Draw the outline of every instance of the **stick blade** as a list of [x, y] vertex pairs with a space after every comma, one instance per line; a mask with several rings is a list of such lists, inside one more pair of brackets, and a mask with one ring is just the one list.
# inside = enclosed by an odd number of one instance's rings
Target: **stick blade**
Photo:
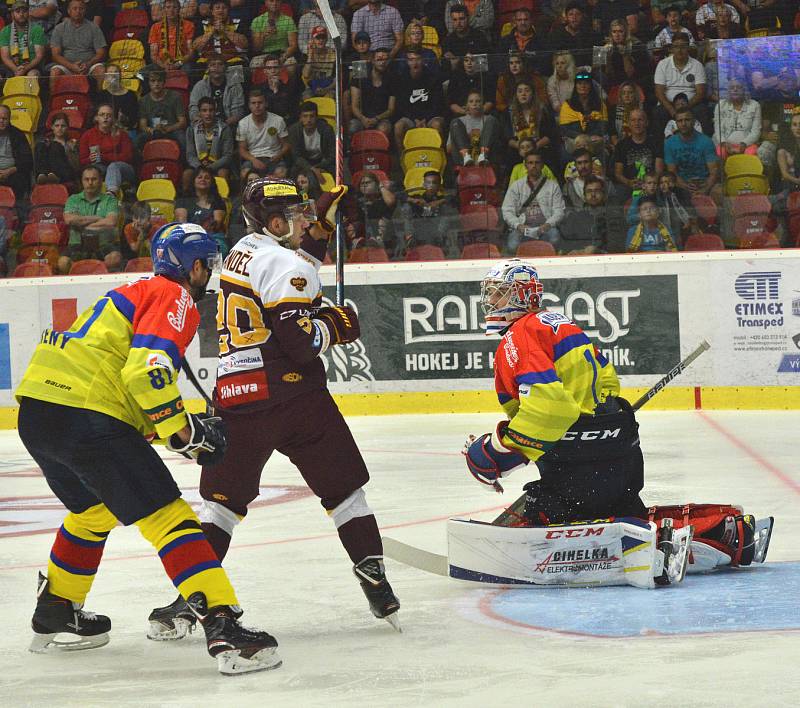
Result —
[[426, 572], [446, 577], [449, 577], [449, 565], [447, 557], [417, 548], [391, 538], [382, 536], [383, 548], [385, 557]]

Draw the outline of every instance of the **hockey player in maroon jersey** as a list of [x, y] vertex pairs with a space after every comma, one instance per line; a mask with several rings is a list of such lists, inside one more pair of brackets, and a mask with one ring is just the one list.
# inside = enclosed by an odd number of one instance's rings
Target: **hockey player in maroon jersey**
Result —
[[499, 479], [534, 460], [541, 479], [527, 484], [525, 506], [519, 525], [549, 525], [611, 517], [637, 517], [658, 522], [670, 517], [676, 529], [691, 523], [696, 529], [691, 570], [703, 570], [722, 565], [748, 565], [765, 559], [773, 519], [758, 520], [732, 505], [705, 504], [647, 508], [638, 496], [643, 486], [643, 461], [634, 413], [629, 403], [619, 396], [619, 382], [612, 364], [597, 351], [583, 331], [564, 315], [542, 308], [543, 288], [535, 267], [519, 259], [510, 259], [493, 266], [482, 281], [481, 294], [488, 334], [502, 334], [495, 359], [495, 386], [500, 403], [508, 417], [491, 433], [469, 438], [464, 450], [468, 469], [478, 481], [502, 492]]
[[[340, 185], [314, 202], [304, 201], [294, 181], [263, 177], [248, 184], [243, 191], [242, 212], [250, 232], [232, 248], [223, 265], [217, 315], [220, 354], [214, 398], [216, 411], [226, 424], [229, 445], [221, 464], [203, 467], [200, 490], [203, 501], [199, 514], [204, 532], [221, 561], [226, 555], [234, 529], [247, 513], [248, 505], [257, 497], [262, 470], [275, 449], [289, 457], [332, 519], [374, 615], [390, 622], [397, 630], [399, 602], [385, 576], [382, 544], [376, 520], [362, 490], [370, 475], [349, 429], [328, 390], [322, 355], [329, 347], [356, 341], [360, 333], [357, 313], [350, 307], [319, 307], [322, 293], [319, 272], [333, 228], [337, 205], [348, 189]], [[195, 623], [180, 597], [169, 606], [152, 611], [148, 636], [153, 639], [178, 639]]]

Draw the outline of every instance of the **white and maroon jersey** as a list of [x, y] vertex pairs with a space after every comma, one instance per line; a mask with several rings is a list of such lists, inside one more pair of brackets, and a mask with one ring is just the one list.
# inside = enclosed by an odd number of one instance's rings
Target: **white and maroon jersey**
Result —
[[243, 407], [252, 408], [269, 407], [312, 389], [324, 388], [326, 384], [325, 368], [319, 356], [331, 342], [326, 325], [312, 319], [313, 310], [321, 302], [320, 261], [304, 250], [293, 251], [280, 245], [270, 236], [252, 233], [240, 240], [227, 256], [222, 269], [217, 314], [220, 353], [214, 397], [216, 406], [227, 409]]

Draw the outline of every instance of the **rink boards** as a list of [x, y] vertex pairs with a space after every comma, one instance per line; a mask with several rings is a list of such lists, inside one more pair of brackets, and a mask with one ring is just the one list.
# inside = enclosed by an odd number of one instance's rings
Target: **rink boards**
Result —
[[[617, 368], [627, 395], [636, 398], [705, 338], [712, 347], [648, 406], [654, 408], [800, 409], [797, 381], [800, 374], [800, 256], [791, 251], [737, 251], [545, 259], [535, 260], [545, 286], [544, 302], [549, 309], [563, 312], [581, 326]], [[346, 300], [359, 311], [363, 335], [357, 343], [332, 349], [324, 356], [330, 383], [345, 415], [490, 411], [497, 407], [491, 384], [496, 339], [483, 335], [478, 283], [488, 267], [488, 261], [449, 261], [445, 262], [353, 265], [346, 268]], [[77, 314], [108, 290], [138, 277], [133, 274], [0, 281], [0, 427], [13, 427], [15, 419], [14, 391], [44, 327], [67, 329]], [[216, 376], [215, 299], [211, 296], [200, 304], [202, 325], [186, 356], [208, 393]], [[334, 270], [330, 265], [322, 268], [325, 298], [333, 298]], [[200, 399], [185, 380], [181, 388], [186, 399]]]

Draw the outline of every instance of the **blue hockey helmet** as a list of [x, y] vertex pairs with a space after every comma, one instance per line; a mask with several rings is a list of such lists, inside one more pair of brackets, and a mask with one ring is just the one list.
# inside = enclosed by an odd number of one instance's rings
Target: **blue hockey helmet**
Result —
[[151, 251], [154, 273], [163, 275], [172, 280], [179, 281], [187, 280], [195, 260], [201, 260], [209, 270], [219, 272], [221, 264], [221, 260], [216, 243], [201, 225], [173, 222], [163, 226], [152, 236]]

